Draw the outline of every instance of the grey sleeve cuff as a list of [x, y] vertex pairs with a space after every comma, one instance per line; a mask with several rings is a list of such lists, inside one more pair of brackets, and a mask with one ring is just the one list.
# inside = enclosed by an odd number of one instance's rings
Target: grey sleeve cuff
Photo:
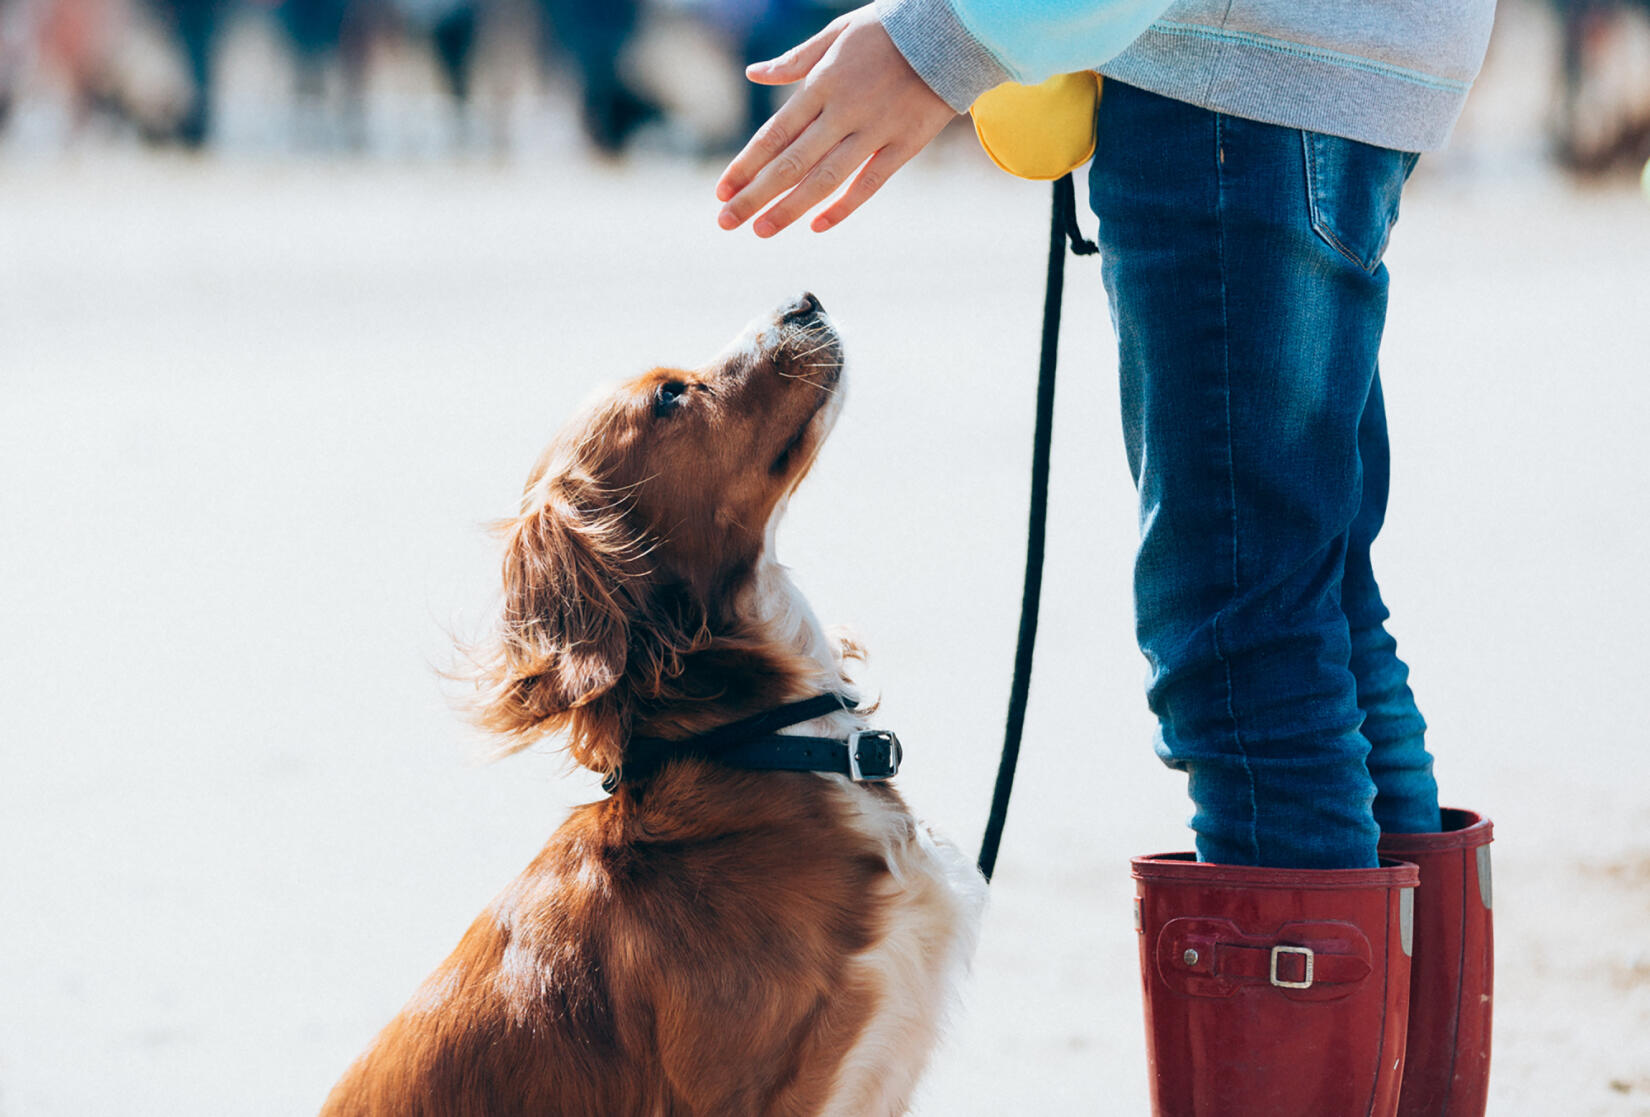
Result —
[[962, 24], [946, 0], [875, 0], [875, 13], [902, 54], [921, 78], [956, 112], [965, 113], [979, 95], [1013, 77]]

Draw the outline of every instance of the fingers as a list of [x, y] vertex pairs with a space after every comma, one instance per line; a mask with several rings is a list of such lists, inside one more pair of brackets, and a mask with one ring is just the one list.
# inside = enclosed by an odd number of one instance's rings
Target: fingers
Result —
[[891, 144], [875, 153], [860, 170], [847, 191], [830, 206], [815, 217], [808, 225], [813, 232], [822, 233], [843, 221], [881, 188], [895, 172], [909, 160], [914, 152], [899, 150]]
[[752, 64], [746, 68], [746, 77], [753, 82], [768, 85], [789, 84], [803, 79], [823, 57], [845, 27], [845, 20], [839, 17], [817, 34], [774, 59]]
[[753, 232], [759, 237], [770, 237], [792, 224], [805, 213], [837, 191], [861, 163], [874, 154], [874, 148], [862, 137], [849, 135], [828, 152], [783, 198], [760, 215], [753, 225]]
[[830, 149], [832, 144], [799, 104], [802, 98], [797, 97], [765, 124], [724, 171], [716, 189], [717, 199], [727, 203], [717, 218], [722, 229], [735, 229], [780, 194], [800, 181]]

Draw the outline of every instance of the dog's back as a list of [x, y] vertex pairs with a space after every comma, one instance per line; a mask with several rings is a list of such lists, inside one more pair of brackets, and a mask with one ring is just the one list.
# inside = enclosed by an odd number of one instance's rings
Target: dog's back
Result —
[[[684, 761], [662, 772], [640, 797], [624, 789], [609, 800], [579, 808], [531, 865], [471, 927], [458, 946], [335, 1089], [323, 1114], [346, 1115], [691, 1115], [869, 1113], [877, 1095], [908, 1089], [931, 1041], [948, 974], [960, 959], [965, 913], [946, 873], [891, 788], [849, 788], [803, 773], [736, 773]], [[895, 1007], [908, 1019], [884, 1022], [878, 1042], [861, 1045], [881, 1011]], [[903, 989], [888, 988], [904, 968]]]

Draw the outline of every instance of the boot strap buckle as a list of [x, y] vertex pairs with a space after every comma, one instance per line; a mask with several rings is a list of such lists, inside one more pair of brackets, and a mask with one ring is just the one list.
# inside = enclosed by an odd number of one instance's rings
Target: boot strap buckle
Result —
[[[1314, 951], [1309, 947], [1278, 944], [1273, 946], [1270, 955], [1269, 981], [1272, 986], [1291, 989], [1308, 989], [1314, 984]], [[1300, 956], [1304, 961], [1304, 975], [1302, 980], [1296, 981], [1279, 978], [1279, 957], [1285, 954]]]

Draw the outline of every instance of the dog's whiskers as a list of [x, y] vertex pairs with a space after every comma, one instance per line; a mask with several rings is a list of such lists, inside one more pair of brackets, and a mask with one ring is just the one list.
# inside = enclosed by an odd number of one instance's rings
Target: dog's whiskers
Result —
[[799, 359], [804, 358], [831, 347], [835, 344], [835, 337], [826, 337], [825, 340], [797, 354], [795, 358]]
[[[828, 385], [821, 380], [817, 380], [800, 373], [782, 373], [779, 374], [789, 379], [799, 380], [815, 388], [827, 393], [834, 394], [835, 388]], [[827, 367], [829, 366], [812, 365], [808, 367]]]

